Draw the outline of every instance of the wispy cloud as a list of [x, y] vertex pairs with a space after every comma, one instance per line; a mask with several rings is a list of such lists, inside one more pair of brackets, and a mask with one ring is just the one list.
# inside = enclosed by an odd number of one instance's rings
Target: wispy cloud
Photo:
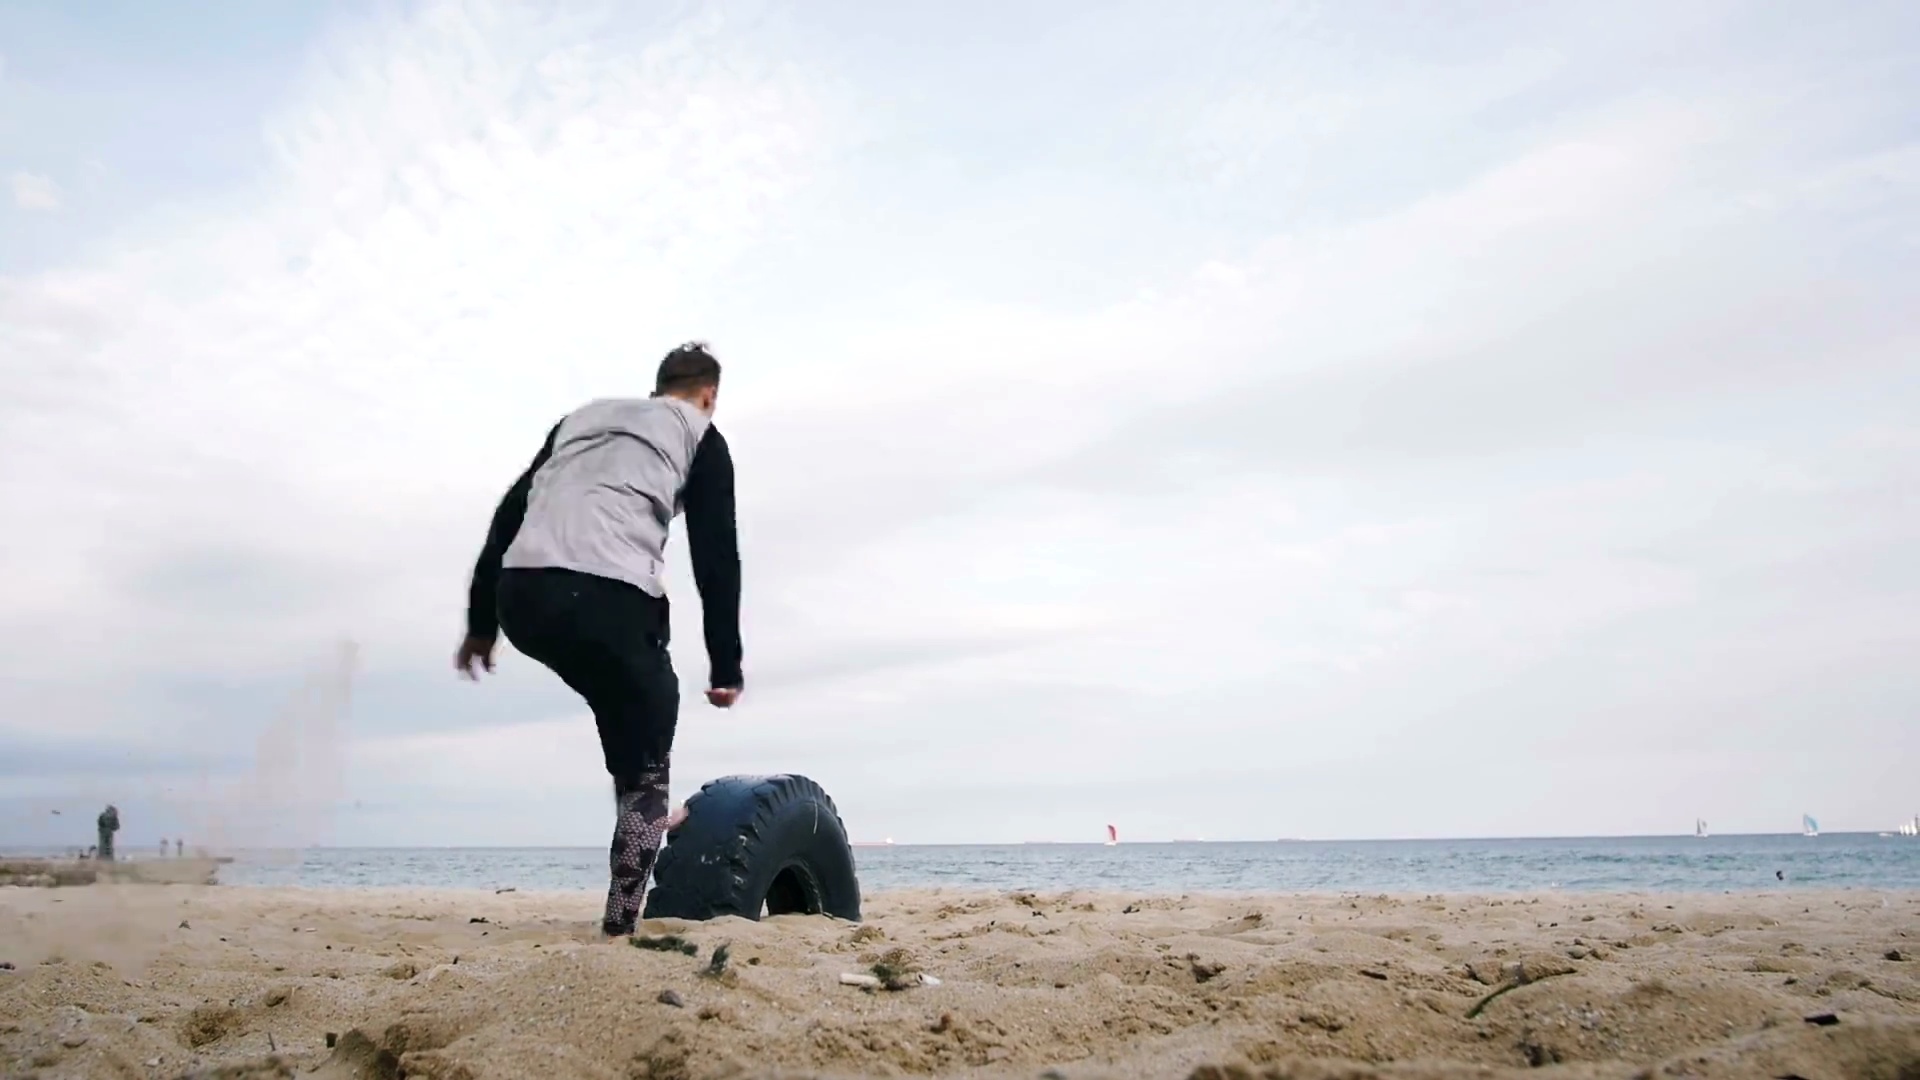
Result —
[[59, 209], [62, 202], [60, 189], [52, 179], [46, 175], [16, 170], [10, 177], [10, 184], [15, 205], [24, 210], [49, 211]]

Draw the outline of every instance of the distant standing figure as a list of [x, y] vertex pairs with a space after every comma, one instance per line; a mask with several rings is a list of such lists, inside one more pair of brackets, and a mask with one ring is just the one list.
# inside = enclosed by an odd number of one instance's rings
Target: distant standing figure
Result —
[[159, 854], [163, 859], [167, 854], [169, 845], [167, 838], [162, 838], [159, 843]]
[[184, 847], [184, 841], [177, 838], [174, 842], [176, 857], [183, 857]]
[[121, 827], [116, 806], [109, 804], [97, 819], [98, 840], [96, 857], [101, 861], [114, 861], [114, 834]]

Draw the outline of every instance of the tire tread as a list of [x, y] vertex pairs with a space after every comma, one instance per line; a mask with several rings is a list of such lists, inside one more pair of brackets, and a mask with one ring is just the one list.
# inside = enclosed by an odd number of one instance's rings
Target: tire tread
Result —
[[[733, 776], [710, 781], [686, 801], [687, 817], [658, 853], [643, 917], [709, 918], [732, 915], [757, 920], [765, 897], [747, 897], [757, 867], [769, 860], [803, 858], [814, 875], [833, 874], [836, 890], [822, 882], [823, 895], [839, 893], [841, 910], [825, 913], [858, 922], [858, 887], [842, 821], [833, 800], [814, 781], [794, 773], [765, 776]], [[845, 870], [823, 865], [803, 852], [780, 852], [767, 850], [783, 824], [795, 814], [810, 806], [831, 836], [821, 841], [842, 848], [830, 861], [844, 862]]]

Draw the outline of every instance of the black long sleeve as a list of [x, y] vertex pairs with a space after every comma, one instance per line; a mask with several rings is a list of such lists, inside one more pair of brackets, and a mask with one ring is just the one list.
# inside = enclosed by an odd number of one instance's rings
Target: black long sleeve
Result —
[[496, 592], [503, 556], [524, 521], [532, 476], [550, 458], [559, 427], [557, 423], [549, 432], [542, 447], [531, 463], [509, 488], [499, 503], [492, 517], [486, 539], [475, 565], [470, 585], [467, 615], [468, 636], [482, 640], [493, 640], [498, 632]]
[[696, 449], [683, 493], [691, 566], [702, 603], [704, 637], [710, 664], [710, 687], [737, 688], [743, 686], [742, 651], [739, 628], [741, 573], [737, 539], [734, 466], [728, 444], [717, 428], [710, 425]]

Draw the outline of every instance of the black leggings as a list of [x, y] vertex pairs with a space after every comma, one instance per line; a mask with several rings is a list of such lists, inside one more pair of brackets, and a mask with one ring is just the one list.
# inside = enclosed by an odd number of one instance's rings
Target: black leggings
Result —
[[502, 572], [498, 590], [500, 623], [508, 639], [517, 649], [548, 667], [586, 700], [595, 717], [607, 770], [615, 782], [616, 822], [610, 853], [611, 878], [602, 930], [610, 935], [633, 932], [653, 863], [666, 829], [670, 754], [677, 721], [679, 686], [668, 655], [668, 611], [666, 602], [624, 582], [558, 569], [510, 569]]

